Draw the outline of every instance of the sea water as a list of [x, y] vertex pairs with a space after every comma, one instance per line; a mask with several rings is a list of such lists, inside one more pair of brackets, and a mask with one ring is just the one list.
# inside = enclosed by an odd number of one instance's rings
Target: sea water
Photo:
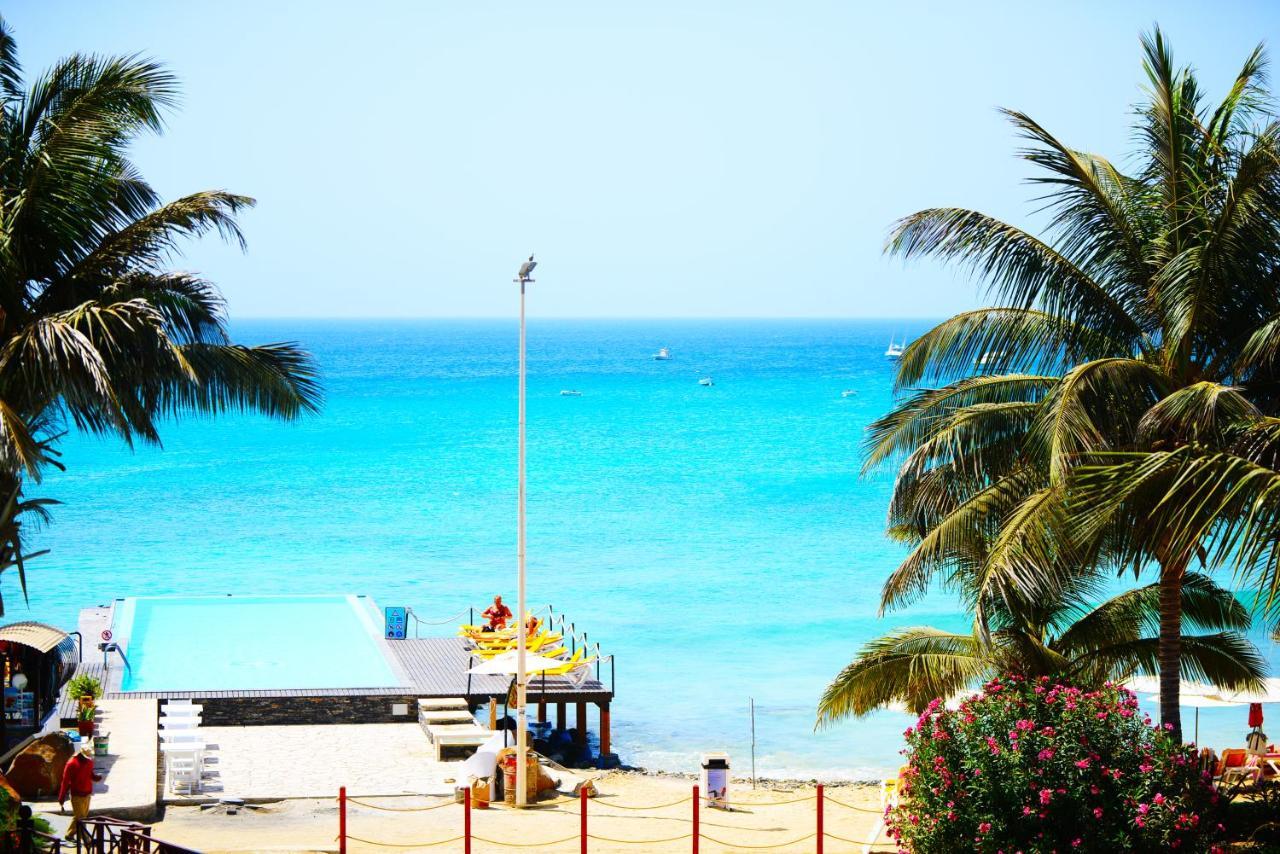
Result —
[[[860, 475], [865, 427], [891, 407], [894, 365], [883, 354], [891, 338], [915, 337], [930, 324], [922, 321], [533, 321], [529, 322], [528, 557], [530, 602], [553, 605], [616, 658], [613, 747], [628, 764], [691, 772], [703, 750], [728, 750], [736, 773], [750, 773], [754, 700], [755, 765], [759, 775], [869, 779], [897, 766], [908, 716], [888, 711], [814, 732], [815, 708], [822, 690], [865, 641], [897, 626], [927, 624], [964, 631], [969, 618], [944, 595], [882, 618], [878, 613], [880, 585], [904, 554], [883, 535], [892, 471]], [[65, 473], [52, 473], [29, 493], [59, 500], [52, 526], [34, 536], [30, 547], [52, 550], [29, 564], [30, 605], [24, 605], [11, 570], [2, 580], [8, 619], [37, 619], [74, 629], [78, 609], [116, 597], [178, 593], [367, 594], [383, 605], [407, 605], [436, 625], [423, 631], [451, 635], [459, 612], [502, 594], [514, 606], [516, 591], [517, 327], [500, 321], [278, 321], [237, 322], [235, 336], [248, 343], [295, 339], [317, 356], [327, 394], [322, 414], [288, 425], [250, 416], [190, 420], [164, 429], [164, 450], [72, 435], [63, 442]], [[1200, 740], [1236, 744], [1245, 730], [1242, 708], [1204, 711]], [[660, 346], [672, 349], [670, 361], [652, 358]], [[220, 632], [213, 627], [205, 640], [216, 649]]]

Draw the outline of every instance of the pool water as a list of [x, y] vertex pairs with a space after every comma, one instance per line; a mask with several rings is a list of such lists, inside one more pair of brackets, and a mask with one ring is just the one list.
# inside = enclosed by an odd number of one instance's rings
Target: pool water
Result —
[[165, 691], [352, 688], [389, 687], [401, 684], [379, 646], [373, 604], [363, 597], [337, 596], [254, 596], [138, 597], [118, 601], [113, 618], [113, 634], [129, 660], [121, 686], [122, 691]]

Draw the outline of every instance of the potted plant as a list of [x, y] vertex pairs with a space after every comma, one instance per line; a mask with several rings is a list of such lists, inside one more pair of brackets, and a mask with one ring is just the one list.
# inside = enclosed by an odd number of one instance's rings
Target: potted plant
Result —
[[91, 737], [94, 731], [96, 708], [91, 705], [83, 705], [79, 708], [77, 730], [81, 737]]
[[67, 685], [68, 696], [77, 699], [82, 709], [93, 707], [97, 699], [103, 694], [102, 683], [96, 678], [87, 674], [80, 674], [71, 679]]

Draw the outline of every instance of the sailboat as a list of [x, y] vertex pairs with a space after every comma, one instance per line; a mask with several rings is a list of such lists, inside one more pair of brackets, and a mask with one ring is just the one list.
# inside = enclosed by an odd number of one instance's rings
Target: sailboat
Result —
[[885, 353], [885, 357], [892, 360], [898, 360], [902, 355], [906, 344], [905, 337], [902, 344], [895, 343], [892, 338]]

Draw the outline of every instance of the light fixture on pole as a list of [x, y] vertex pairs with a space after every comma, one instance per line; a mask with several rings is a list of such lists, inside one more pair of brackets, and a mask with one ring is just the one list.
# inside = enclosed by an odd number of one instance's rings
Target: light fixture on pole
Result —
[[515, 806], [527, 805], [527, 766], [528, 744], [527, 728], [526, 611], [526, 442], [525, 433], [526, 411], [526, 356], [525, 301], [526, 285], [534, 281], [530, 276], [537, 264], [532, 253], [526, 262], [522, 263], [515, 280], [520, 286], [519, 378], [518, 407], [518, 534], [517, 542], [518, 574], [517, 609], [517, 671], [516, 675], [517, 705], [516, 781]]

